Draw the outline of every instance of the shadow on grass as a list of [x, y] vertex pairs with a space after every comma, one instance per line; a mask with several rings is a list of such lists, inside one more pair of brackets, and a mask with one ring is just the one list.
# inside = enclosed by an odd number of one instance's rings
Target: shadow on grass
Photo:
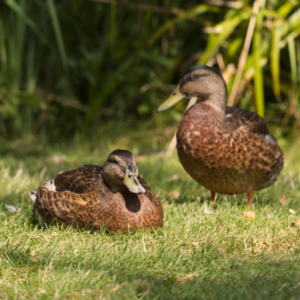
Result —
[[[123, 287], [114, 291], [115, 299], [125, 297], [127, 288], [130, 296], [152, 299], [156, 297], [160, 299], [270, 299], [299, 299], [300, 292], [299, 271], [299, 252], [284, 259], [275, 259], [263, 254], [254, 258], [248, 258], [241, 260], [225, 259], [215, 254], [212, 259], [200, 261], [194, 268], [179, 276], [177, 272], [166, 267], [163, 272], [152, 270], [146, 270], [149, 264], [145, 266], [141, 265], [135, 269], [131, 268], [136, 264], [112, 261], [104, 261], [96, 250], [87, 261], [85, 255], [73, 257], [62, 256], [57, 260], [53, 259], [51, 251], [40, 256], [34, 256], [30, 255], [30, 249], [21, 249], [21, 244], [14, 246], [8, 244], [0, 249], [1, 257], [6, 261], [16, 270], [28, 267], [32, 272], [42, 270], [51, 265], [52, 272], [68, 273], [88, 272], [90, 278], [96, 277], [101, 273], [106, 280], [102, 285], [100, 281], [95, 284], [94, 289], [103, 289], [109, 282]], [[85, 286], [87, 278], [80, 283]]]
[[[192, 196], [188, 196], [184, 193], [177, 198], [168, 197], [166, 196], [162, 198], [165, 203], [179, 205], [186, 203], [186, 204], [193, 203], [199, 203], [199, 205], [203, 205], [205, 201], [210, 205], [215, 205], [219, 206], [225, 203], [229, 204], [231, 206], [245, 206], [250, 208], [252, 207], [247, 206], [247, 194], [225, 195], [219, 194], [216, 200], [212, 202], [210, 199], [210, 195], [206, 192], [199, 193], [200, 196], [193, 194]], [[274, 199], [270, 198], [265, 198], [257, 196], [253, 198], [252, 203], [253, 204], [258, 207], [261, 207], [275, 203]], [[204, 197], [203, 194], [207, 194]]]

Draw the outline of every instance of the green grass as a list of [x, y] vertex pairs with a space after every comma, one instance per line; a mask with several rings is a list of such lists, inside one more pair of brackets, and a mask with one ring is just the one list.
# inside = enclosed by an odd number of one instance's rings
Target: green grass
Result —
[[[57, 144], [49, 146], [33, 139], [25, 142], [17, 141], [0, 146], [0, 204], [0, 299], [300, 299], [300, 257], [299, 228], [289, 225], [300, 216], [300, 182], [299, 165], [300, 155], [297, 151], [300, 140], [294, 140], [292, 146], [284, 146], [286, 164], [280, 178], [272, 187], [256, 192], [250, 209], [246, 204], [246, 195], [228, 196], [218, 195], [215, 214], [205, 214], [204, 200], [209, 198], [209, 192], [190, 179], [181, 166], [175, 154], [167, 159], [157, 155], [156, 133], [150, 131], [142, 135], [104, 136], [98, 141], [83, 144], [79, 141], [64, 145]], [[165, 214], [163, 230], [139, 232], [135, 234], [113, 234], [80, 232], [70, 228], [63, 230], [53, 227], [42, 230], [31, 221], [31, 201], [27, 195], [27, 191], [38, 187], [42, 182], [61, 171], [76, 167], [85, 163], [102, 164], [110, 151], [119, 147], [134, 149], [140, 173], [163, 202]], [[238, 214], [250, 210], [255, 211], [255, 220], [248, 219]], [[16, 205], [18, 214], [11, 214], [5, 209], [4, 204]], [[288, 206], [282, 205], [278, 200], [283, 194], [290, 200]], [[171, 191], [180, 192], [179, 198], [168, 196]], [[296, 211], [294, 216], [289, 209]]]

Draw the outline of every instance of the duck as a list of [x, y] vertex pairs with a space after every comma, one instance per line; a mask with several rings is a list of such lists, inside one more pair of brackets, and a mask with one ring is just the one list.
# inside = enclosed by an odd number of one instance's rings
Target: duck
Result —
[[169, 98], [158, 107], [157, 112], [166, 110], [185, 98], [197, 97], [201, 100], [186, 111], [179, 125], [176, 136], [178, 157], [185, 171], [196, 181], [210, 191], [212, 202], [217, 193], [229, 195], [243, 193], [247, 193], [249, 206], [253, 197], [254, 191], [270, 186], [276, 181], [283, 167], [283, 153], [274, 137], [268, 130], [265, 120], [256, 113], [244, 110], [237, 107], [227, 107], [227, 86], [220, 72], [215, 68], [205, 65], [197, 65], [189, 68], [181, 75], [179, 83]]
[[44, 227], [51, 224], [56, 224], [63, 227], [70, 225], [80, 229], [90, 228], [94, 231], [105, 227], [105, 232], [134, 232], [140, 229], [155, 228], [159, 228], [163, 227], [163, 220], [164, 214], [162, 205], [159, 199], [150, 188], [144, 179], [139, 176], [134, 156], [130, 151], [118, 149], [110, 153], [106, 161], [103, 166], [89, 165], [84, 165], [74, 170], [65, 171], [48, 180], [44, 183], [35, 191], [30, 191], [29, 195], [33, 203], [33, 214], [35, 219]]

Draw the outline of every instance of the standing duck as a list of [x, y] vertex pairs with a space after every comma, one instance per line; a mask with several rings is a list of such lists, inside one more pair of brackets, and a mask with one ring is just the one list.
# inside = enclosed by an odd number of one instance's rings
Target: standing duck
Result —
[[206, 65], [196, 65], [188, 69], [182, 74], [178, 86], [167, 100], [158, 107], [158, 112], [168, 109], [184, 98], [199, 97], [201, 101], [188, 109], [180, 123], [177, 133], [177, 148], [180, 161], [187, 173], [196, 181], [211, 191], [211, 198], [213, 202], [216, 193], [229, 194], [248, 193], [248, 204], [251, 203], [254, 191], [270, 186], [275, 182], [283, 166], [283, 154], [274, 137], [269, 133], [264, 119], [255, 113], [234, 107], [227, 107], [227, 90], [225, 81], [219, 71]]
[[147, 184], [142, 178], [138, 176], [138, 171], [133, 154], [126, 150], [115, 150], [109, 155], [107, 160], [103, 166], [87, 165], [82, 166], [77, 169], [62, 173], [47, 181], [38, 188], [37, 192], [29, 191], [29, 196], [34, 201], [33, 210], [34, 216], [42, 225], [56, 223], [61, 226], [70, 225], [81, 228], [91, 227], [97, 230], [102, 227], [105, 227], [107, 231], [114, 232], [120, 231], [124, 232], [150, 228], [158, 228], [163, 226], [163, 208], [160, 201]]

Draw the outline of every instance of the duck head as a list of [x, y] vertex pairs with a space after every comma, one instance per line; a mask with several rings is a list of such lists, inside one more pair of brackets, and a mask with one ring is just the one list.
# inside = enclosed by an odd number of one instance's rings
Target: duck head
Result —
[[103, 180], [109, 187], [113, 193], [121, 192], [127, 190], [133, 193], [140, 194], [145, 193], [145, 190], [138, 180], [138, 171], [133, 154], [129, 151], [125, 150], [118, 150], [113, 151], [108, 157], [103, 167], [102, 176]]
[[158, 107], [157, 112], [160, 112], [168, 109], [174, 105], [181, 100], [185, 98], [189, 99], [193, 97], [201, 98], [202, 101], [207, 101], [207, 103], [219, 109], [225, 109], [226, 106], [227, 92], [226, 84], [221, 74], [217, 69], [204, 65], [197, 65], [191, 67], [184, 72], [181, 76], [178, 84], [176, 88], [172, 93], [170, 97]]

